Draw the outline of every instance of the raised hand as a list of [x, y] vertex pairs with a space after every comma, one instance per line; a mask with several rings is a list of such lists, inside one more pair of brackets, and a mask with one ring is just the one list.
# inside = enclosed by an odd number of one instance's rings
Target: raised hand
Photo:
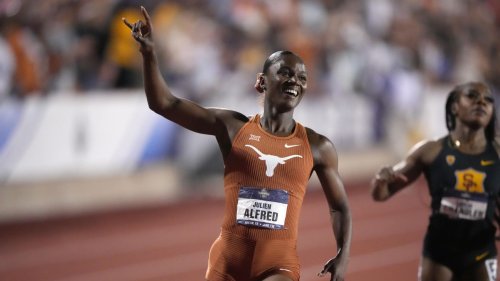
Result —
[[142, 20], [140, 20], [132, 24], [126, 20], [128, 19], [122, 18], [124, 23], [132, 32], [132, 36], [136, 41], [140, 43], [141, 48], [140, 49], [141, 52], [148, 52], [152, 51], [154, 43], [153, 44], [153, 39], [152, 35], [153, 29], [150, 16], [146, 10], [142, 5], [141, 10], [145, 20], [145, 24]]

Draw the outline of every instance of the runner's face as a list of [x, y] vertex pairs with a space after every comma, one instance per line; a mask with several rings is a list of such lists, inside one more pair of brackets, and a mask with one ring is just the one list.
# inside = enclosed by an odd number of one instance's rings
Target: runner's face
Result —
[[269, 68], [266, 81], [267, 92], [266, 93], [266, 99], [269, 103], [282, 111], [288, 111], [295, 108], [300, 102], [307, 88], [307, 74], [305, 66], [301, 59], [294, 55], [284, 55]]
[[494, 105], [494, 100], [492, 95], [487, 86], [481, 83], [471, 83], [463, 88], [460, 93], [456, 105], [456, 109], [457, 119], [460, 119], [463, 123], [481, 127], [486, 127], [492, 118]]

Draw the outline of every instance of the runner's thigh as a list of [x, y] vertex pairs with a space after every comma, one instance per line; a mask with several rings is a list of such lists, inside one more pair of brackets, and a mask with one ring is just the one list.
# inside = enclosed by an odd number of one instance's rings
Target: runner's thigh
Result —
[[418, 281], [452, 281], [453, 275], [452, 271], [447, 267], [443, 265], [437, 263], [426, 257], [422, 257], [419, 268], [418, 277]]

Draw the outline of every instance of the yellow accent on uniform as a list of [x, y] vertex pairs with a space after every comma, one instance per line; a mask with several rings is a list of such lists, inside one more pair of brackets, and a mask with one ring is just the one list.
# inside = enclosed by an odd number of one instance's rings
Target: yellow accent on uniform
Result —
[[469, 169], [455, 171], [456, 179], [456, 184], [455, 189], [459, 191], [473, 193], [484, 193], [484, 181], [486, 177], [486, 174], [478, 171], [472, 168], [467, 168]]

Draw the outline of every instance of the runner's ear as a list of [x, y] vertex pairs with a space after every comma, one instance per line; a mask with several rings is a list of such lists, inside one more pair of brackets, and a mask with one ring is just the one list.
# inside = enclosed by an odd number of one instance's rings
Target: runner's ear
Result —
[[256, 82], [254, 87], [259, 93], [263, 93], [266, 89], [265, 84], [265, 80], [263, 75], [265, 74], [261, 73], [258, 73], [257, 76]]

